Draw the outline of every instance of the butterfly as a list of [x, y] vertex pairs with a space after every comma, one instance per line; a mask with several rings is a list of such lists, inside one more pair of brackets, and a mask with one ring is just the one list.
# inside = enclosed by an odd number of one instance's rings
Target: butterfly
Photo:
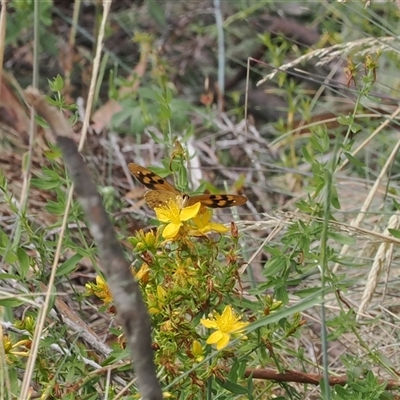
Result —
[[149, 189], [144, 196], [147, 203], [153, 209], [162, 205], [171, 200], [178, 200], [182, 208], [193, 205], [199, 202], [206, 207], [215, 208], [222, 208], [242, 205], [246, 203], [247, 197], [241, 195], [227, 194], [204, 194], [191, 196], [180, 192], [172, 185], [163, 178], [146, 168], [131, 162], [128, 166], [130, 171], [138, 181]]

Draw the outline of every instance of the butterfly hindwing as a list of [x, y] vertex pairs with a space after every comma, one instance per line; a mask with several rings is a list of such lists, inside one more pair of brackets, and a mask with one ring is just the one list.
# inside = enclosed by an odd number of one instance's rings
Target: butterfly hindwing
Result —
[[175, 200], [177, 197], [181, 197], [181, 195], [179, 194], [173, 193], [169, 191], [155, 190], [150, 190], [145, 193], [144, 197], [149, 207], [153, 208], [159, 207], [171, 200]]
[[196, 195], [189, 198], [186, 205], [192, 205], [198, 202], [208, 207], [213, 208], [223, 208], [242, 205], [246, 203], [247, 199], [245, 196], [228, 194], [204, 194], [200, 195]]

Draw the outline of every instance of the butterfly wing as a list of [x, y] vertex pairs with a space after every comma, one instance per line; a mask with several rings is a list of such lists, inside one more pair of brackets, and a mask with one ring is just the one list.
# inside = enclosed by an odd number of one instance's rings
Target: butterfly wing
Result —
[[[147, 192], [146, 192], [144, 196], [146, 202], [149, 206], [149, 207], [154, 209], [155, 208], [160, 207], [165, 204], [169, 201], [176, 201], [177, 197], [180, 197], [181, 195], [167, 191], [159, 190], [151, 190]], [[177, 199], [180, 201], [182, 200]]]
[[246, 196], [226, 194], [207, 194], [197, 195], [190, 197], [185, 194], [180, 193], [177, 189], [163, 178], [148, 169], [133, 163], [129, 163], [128, 167], [130, 171], [140, 183], [147, 187], [149, 191], [145, 193], [145, 199], [148, 205], [152, 208], [159, 207], [170, 200], [174, 200], [178, 197], [179, 203], [183, 206], [190, 206], [199, 202], [205, 206], [212, 208], [221, 208], [244, 205], [247, 200]]
[[136, 164], [130, 163], [128, 167], [130, 171], [135, 177], [138, 181], [149, 189], [158, 193], [159, 192], [164, 191], [173, 193], [178, 194], [180, 193], [174, 186], [169, 183], [163, 178], [148, 169]]
[[187, 200], [185, 205], [189, 206], [199, 202], [204, 205], [211, 208], [223, 208], [235, 206], [239, 206], [245, 204], [247, 201], [247, 197], [239, 195], [227, 194], [203, 194], [201, 195], [196, 195], [191, 197]]

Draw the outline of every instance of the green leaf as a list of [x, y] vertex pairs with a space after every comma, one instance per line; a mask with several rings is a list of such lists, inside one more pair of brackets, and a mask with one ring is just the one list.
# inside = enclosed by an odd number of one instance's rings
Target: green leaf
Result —
[[247, 393], [247, 388], [243, 387], [243, 386], [236, 383], [228, 380], [224, 381], [217, 379], [216, 381], [219, 385], [232, 393], [237, 394], [241, 394], [246, 395]]
[[166, 29], [167, 29], [167, 23], [165, 15], [166, 15], [166, 11], [165, 10], [163, 6], [162, 8], [160, 3], [151, 1], [152, 2], [149, 2], [147, 6], [148, 8], [149, 16], [158, 23], [159, 27]]
[[45, 204], [45, 209], [50, 213], [54, 215], [64, 215], [65, 211], [65, 205], [62, 201], [58, 202], [55, 202], [51, 200], [48, 200], [46, 206]]
[[61, 75], [57, 75], [53, 80], [54, 81], [49, 81], [49, 84], [52, 91], [57, 92], [61, 92], [64, 87], [64, 81]]
[[4, 261], [8, 264], [14, 264], [17, 260], [18, 258], [16, 254], [10, 249], [6, 252], [5, 253], [5, 249], [0, 248], [0, 254], [4, 257]]
[[17, 280], [21, 277], [15, 274], [3, 273], [1, 273], [0, 276], [0, 281], [8, 279], [13, 279]]
[[39, 126], [43, 128], [48, 129], [49, 127], [48, 123], [41, 117], [37, 115], [35, 115], [35, 121]]
[[273, 276], [277, 274], [277, 273], [281, 272], [285, 269], [286, 263], [286, 261], [284, 257], [279, 257], [272, 259], [266, 263], [263, 273], [264, 277]]
[[0, 306], [13, 308], [14, 307], [18, 307], [24, 304], [25, 302], [19, 299], [15, 298], [9, 298], [5, 299], [0, 299]]
[[365, 164], [361, 162], [350, 154], [349, 152], [344, 152], [344, 154], [350, 163], [357, 167], [364, 168], [365, 166]]
[[76, 265], [83, 257], [82, 255], [78, 253], [71, 257], [62, 264], [57, 269], [56, 276], [60, 276], [69, 274], [71, 272], [75, 269]]
[[22, 247], [19, 247], [17, 250], [17, 255], [19, 263], [19, 272], [22, 277], [25, 278], [28, 271], [29, 271], [30, 263], [29, 257], [26, 252]]
[[285, 304], [287, 304], [289, 299], [287, 289], [287, 287], [279, 286], [281, 287], [276, 288], [275, 294], [276, 300], [282, 301]]
[[45, 150], [44, 153], [47, 159], [52, 160], [58, 159], [61, 158], [62, 154], [61, 150], [58, 147], [54, 146], [53, 147], [51, 150]]
[[228, 379], [236, 382], [238, 377], [238, 371], [240, 364], [236, 359], [235, 361], [231, 367], [228, 375]]
[[354, 123], [354, 117], [350, 115], [339, 114], [337, 120], [339, 124], [349, 126]]
[[305, 298], [314, 294], [318, 292], [322, 288], [318, 287], [312, 287], [314, 288], [309, 288], [296, 291], [296, 296], [298, 296], [301, 298]]
[[386, 368], [394, 369], [396, 368], [396, 364], [394, 363], [392, 359], [389, 358], [384, 354], [380, 352], [376, 352], [375, 355], [376, 356], [380, 359], [383, 365], [385, 365]]
[[394, 206], [396, 210], [400, 210], [400, 203], [398, 203], [394, 198], [393, 200], [393, 206]]
[[306, 146], [303, 146], [301, 150], [302, 150], [302, 153], [305, 160], [307, 162], [310, 164], [312, 164], [314, 160], [311, 156]]
[[[172, 118], [172, 112], [170, 107], [169, 104], [160, 104], [159, 116], [160, 120], [161, 120], [170, 121]], [[163, 121], [159, 121], [161, 122]]]
[[114, 129], [117, 127], [121, 126], [129, 118], [131, 118], [135, 120], [141, 120], [141, 110], [137, 107], [133, 107], [129, 108], [127, 105], [125, 109], [125, 107], [123, 107], [122, 111], [116, 113], [112, 116], [111, 123], [111, 128]]
[[333, 239], [338, 243], [344, 245], [354, 245], [356, 242], [357, 241], [353, 238], [349, 236], [340, 234], [335, 232], [330, 232], [329, 231], [328, 236]]
[[389, 228], [388, 230], [390, 234], [394, 237], [398, 239], [400, 239], [400, 231], [396, 229], [391, 229]]
[[330, 144], [330, 140], [328, 134], [327, 135], [327, 130], [320, 127], [316, 127], [314, 131], [312, 137], [311, 135], [310, 142], [311, 144], [315, 150], [321, 153], [326, 153], [329, 149]]
[[354, 123], [350, 126], [350, 129], [353, 134], [357, 133], [362, 130], [362, 126], [360, 124]]
[[290, 317], [297, 312], [301, 312], [312, 307], [317, 304], [320, 304], [322, 300], [322, 296], [326, 296], [328, 293], [332, 293], [334, 291], [333, 288], [324, 288], [316, 291], [310, 296], [303, 300], [299, 302], [295, 305], [287, 308], [282, 308], [277, 312], [269, 315], [265, 317], [260, 318], [254, 322], [250, 323], [246, 328], [245, 333], [248, 334], [262, 327], [267, 326], [271, 324], [279, 321], [283, 318]]
[[331, 188], [331, 202], [332, 206], [338, 210], [340, 210], [340, 203], [339, 198], [336, 187], [332, 185]]
[[32, 178], [31, 180], [31, 184], [40, 189], [49, 190], [56, 188], [60, 186], [60, 181], [48, 180], [46, 180], [42, 178]]

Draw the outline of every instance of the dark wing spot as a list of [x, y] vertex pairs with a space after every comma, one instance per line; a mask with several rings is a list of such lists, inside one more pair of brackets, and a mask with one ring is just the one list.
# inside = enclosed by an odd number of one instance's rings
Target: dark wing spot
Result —
[[141, 173], [140, 181], [143, 184], [148, 188], [153, 190], [157, 190], [158, 189], [160, 185], [164, 185], [165, 181], [164, 179], [159, 177], [159, 176], [151, 174], [147, 174]]

